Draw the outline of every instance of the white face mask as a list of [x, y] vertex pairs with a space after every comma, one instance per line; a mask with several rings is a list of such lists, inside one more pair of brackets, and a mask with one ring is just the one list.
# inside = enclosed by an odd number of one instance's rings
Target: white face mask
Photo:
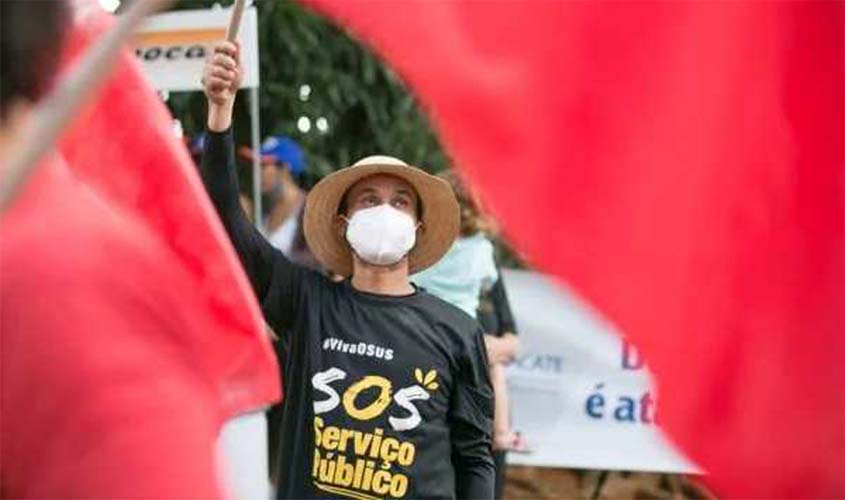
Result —
[[348, 222], [346, 233], [346, 238], [359, 258], [371, 264], [382, 266], [392, 265], [400, 261], [415, 245], [416, 231], [416, 226], [411, 216], [396, 209], [387, 204], [377, 206], [357, 211]]

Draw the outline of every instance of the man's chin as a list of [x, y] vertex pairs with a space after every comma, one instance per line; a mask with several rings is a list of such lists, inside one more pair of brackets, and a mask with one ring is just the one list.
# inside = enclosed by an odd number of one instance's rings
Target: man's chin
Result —
[[404, 269], [407, 275], [408, 265], [408, 256], [406, 255], [396, 262], [388, 264], [381, 264], [368, 262], [354, 254], [354, 268], [357, 270], [369, 270], [381, 273], [399, 271]]

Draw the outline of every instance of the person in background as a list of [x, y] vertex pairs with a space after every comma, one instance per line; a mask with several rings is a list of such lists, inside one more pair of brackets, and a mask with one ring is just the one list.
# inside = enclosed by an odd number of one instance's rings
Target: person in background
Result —
[[[505, 453], [510, 450], [525, 451], [525, 446], [520, 435], [511, 429], [505, 374], [505, 365], [513, 361], [518, 351], [518, 341], [505, 290], [496, 265], [494, 246], [485, 233], [494, 230], [492, 222], [481, 210], [475, 196], [468, 192], [453, 171], [444, 171], [437, 175], [451, 184], [460, 205], [460, 235], [445, 256], [434, 265], [412, 277], [413, 282], [427, 291], [457, 306], [474, 318], [484, 320], [490, 375], [495, 395], [494, 438], [494, 457], [496, 461], [496, 488], [497, 498], [501, 498], [504, 479]], [[492, 300], [484, 303], [483, 314], [478, 316], [482, 293]]]
[[[290, 258], [298, 232], [305, 203], [306, 193], [298, 184], [297, 179], [301, 179], [306, 169], [304, 152], [296, 142], [287, 136], [277, 135], [266, 138], [258, 153], [262, 167], [261, 172], [262, 212], [261, 230], [271, 244], [282, 252]], [[256, 153], [247, 147], [242, 147], [239, 152], [243, 158], [251, 161]]]
[[491, 358], [491, 374], [495, 395], [495, 422], [494, 458], [496, 465], [496, 489], [494, 498], [502, 499], [506, 472], [506, 456], [509, 451], [524, 453], [528, 451], [525, 441], [520, 434], [512, 430], [510, 414], [510, 402], [504, 368], [515, 359], [519, 349], [516, 324], [511, 311], [504, 281], [499, 271], [499, 278], [490, 290], [482, 293], [477, 312], [478, 319], [486, 333], [485, 340], [488, 346], [488, 353]]
[[498, 279], [493, 245], [484, 233], [487, 222], [474, 199], [466, 193], [456, 175], [450, 171], [443, 171], [437, 175], [448, 182], [454, 191], [460, 207], [460, 229], [458, 237], [441, 260], [429, 268], [412, 276], [413, 282], [435, 295], [458, 307], [475, 319], [481, 292], [489, 290]]
[[[219, 426], [218, 406], [207, 379], [202, 378], [186, 332], [197, 332], [187, 270], [161, 264], [170, 261], [170, 251], [140, 223], [81, 182], [55, 154], [43, 160], [0, 217], [0, 311], [0, 498], [222, 498], [214, 450]], [[0, 6], [0, 176], [4, 175], [4, 165], [27, 130], [34, 106], [48, 93], [56, 73], [65, 35], [72, 30], [72, 11], [65, 1], [2, 0]]]

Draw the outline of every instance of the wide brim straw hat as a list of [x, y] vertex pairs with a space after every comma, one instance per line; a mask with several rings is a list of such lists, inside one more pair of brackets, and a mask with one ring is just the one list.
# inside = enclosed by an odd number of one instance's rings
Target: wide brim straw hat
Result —
[[351, 276], [353, 271], [353, 252], [343, 234], [338, 230], [337, 217], [343, 197], [351, 187], [364, 178], [375, 175], [391, 175], [402, 179], [412, 186], [418, 196], [421, 207], [421, 230], [417, 232], [416, 244], [409, 253], [409, 270], [412, 275], [436, 263], [448, 250], [458, 235], [460, 220], [459, 207], [451, 186], [445, 181], [398, 159], [387, 156], [372, 156], [363, 159], [349, 167], [341, 169], [327, 176], [314, 186], [307, 197], [304, 218], [304, 234], [310, 250], [325, 268], [344, 277]]

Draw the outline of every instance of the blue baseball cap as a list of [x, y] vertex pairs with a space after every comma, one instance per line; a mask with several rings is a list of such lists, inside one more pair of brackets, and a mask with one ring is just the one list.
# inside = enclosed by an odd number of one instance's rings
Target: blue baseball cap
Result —
[[[298, 175], [306, 171], [305, 164], [304, 152], [297, 142], [286, 136], [282, 135], [274, 135], [266, 138], [262, 144], [259, 150], [262, 162], [271, 162], [278, 165], [283, 164], [287, 166], [293, 175]], [[252, 151], [248, 148], [242, 148], [242, 153], [245, 157], [252, 158]]]

